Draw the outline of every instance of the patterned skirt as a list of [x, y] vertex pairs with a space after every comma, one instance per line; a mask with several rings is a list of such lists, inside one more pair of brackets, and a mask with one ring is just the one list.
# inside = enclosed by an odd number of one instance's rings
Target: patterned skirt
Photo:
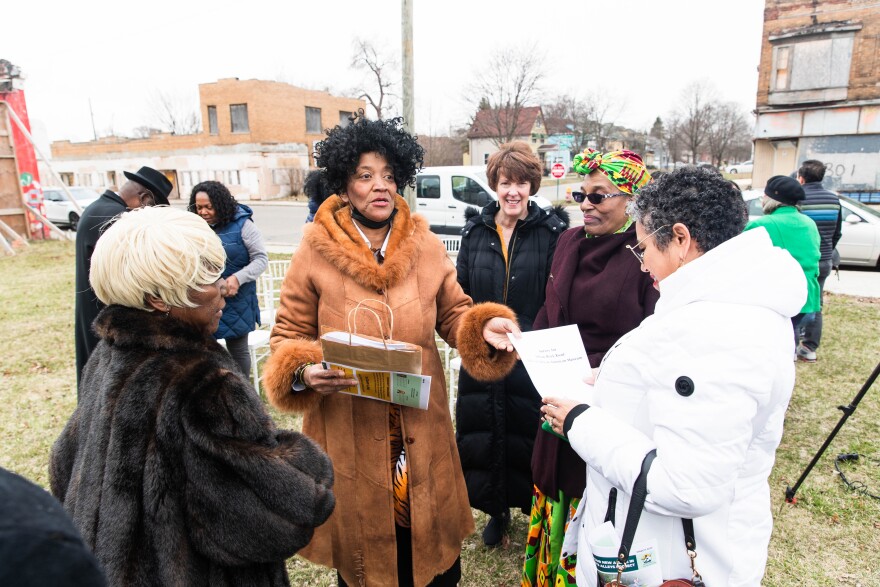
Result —
[[560, 491], [558, 500], [553, 500], [542, 493], [538, 488], [534, 486], [534, 491], [522, 578], [520, 587], [576, 587], [575, 575], [576, 553], [560, 559], [560, 555], [566, 530], [570, 521], [575, 514], [581, 498], [568, 498]]

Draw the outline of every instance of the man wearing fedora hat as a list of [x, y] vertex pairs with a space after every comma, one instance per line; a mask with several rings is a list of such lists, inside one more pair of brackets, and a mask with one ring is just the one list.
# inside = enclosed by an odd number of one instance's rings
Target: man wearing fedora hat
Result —
[[768, 232], [774, 246], [786, 249], [801, 266], [807, 281], [807, 299], [799, 314], [793, 317], [795, 348], [798, 343], [798, 326], [804, 315], [820, 310], [820, 290], [818, 281], [820, 253], [820, 236], [815, 223], [796, 207], [805, 199], [805, 192], [800, 183], [792, 177], [779, 175], [770, 178], [765, 186], [762, 204], [764, 215], [748, 223], [745, 230], [762, 227]]
[[82, 371], [92, 351], [98, 343], [98, 339], [91, 329], [92, 323], [103, 306], [96, 296], [89, 283], [91, 257], [98, 240], [112, 219], [127, 210], [154, 205], [169, 205], [168, 197], [174, 186], [160, 171], [144, 166], [135, 173], [124, 171], [124, 175], [129, 180], [116, 192], [108, 189], [94, 202], [84, 210], [79, 222], [76, 236], [75, 323], [76, 372], [78, 385], [81, 378]]

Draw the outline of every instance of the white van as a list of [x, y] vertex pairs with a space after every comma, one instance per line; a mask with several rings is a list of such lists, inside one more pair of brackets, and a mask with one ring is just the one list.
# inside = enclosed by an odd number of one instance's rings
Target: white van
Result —
[[[417, 212], [423, 214], [429, 221], [433, 232], [440, 234], [458, 234], [465, 224], [465, 210], [469, 207], [480, 209], [497, 198], [496, 193], [489, 188], [485, 166], [441, 166], [424, 168], [417, 174], [416, 185]], [[539, 196], [531, 196], [531, 200], [548, 211], [553, 206], [547, 199]]]

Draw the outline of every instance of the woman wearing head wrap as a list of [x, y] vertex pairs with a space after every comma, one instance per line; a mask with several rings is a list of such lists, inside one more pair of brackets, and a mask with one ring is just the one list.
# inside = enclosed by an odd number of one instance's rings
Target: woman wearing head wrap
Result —
[[[637, 261], [626, 247], [636, 245], [635, 228], [627, 213], [627, 204], [651, 178], [637, 153], [626, 150], [603, 153], [589, 149], [574, 157], [574, 170], [584, 176], [580, 189], [572, 194], [583, 214], [583, 227], [570, 228], [559, 237], [546, 290], [546, 299], [534, 322], [534, 330], [577, 324], [592, 367], [597, 368], [605, 354], [621, 336], [639, 325], [643, 318], [652, 313], [658, 296], [648, 275], [641, 272]], [[559, 584], [555, 576], [560, 573], [561, 585], [574, 585], [574, 559], [559, 561], [564, 530], [585, 488], [585, 466], [567, 442], [542, 429], [536, 438], [532, 459], [532, 470], [535, 486], [522, 581], [524, 587], [552, 587]]]

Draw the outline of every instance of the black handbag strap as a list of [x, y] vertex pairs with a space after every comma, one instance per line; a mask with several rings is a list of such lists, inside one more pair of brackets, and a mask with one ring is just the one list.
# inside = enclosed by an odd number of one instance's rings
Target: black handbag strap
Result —
[[625, 524], [618, 555], [618, 562], [625, 564], [629, 554], [641, 514], [647, 495], [647, 477], [652, 463], [656, 456], [656, 448], [645, 455], [643, 462], [641, 466], [641, 471], [634, 484]]
[[[625, 565], [628, 557], [647, 495], [647, 475], [656, 456], [656, 448], [645, 455], [639, 475], [634, 484], [618, 555], [618, 562]], [[690, 551], [696, 551], [696, 544], [694, 528], [692, 519], [682, 518], [682, 522], [686, 547]]]
[[604, 521], [606, 522], [610, 521], [614, 526], [616, 522], [615, 517], [617, 494], [617, 488], [613, 487], [609, 490], [608, 504]]
[[685, 541], [686, 546], [689, 551], [696, 551], [696, 544], [694, 528], [692, 519], [682, 518], [682, 523], [684, 531]]

